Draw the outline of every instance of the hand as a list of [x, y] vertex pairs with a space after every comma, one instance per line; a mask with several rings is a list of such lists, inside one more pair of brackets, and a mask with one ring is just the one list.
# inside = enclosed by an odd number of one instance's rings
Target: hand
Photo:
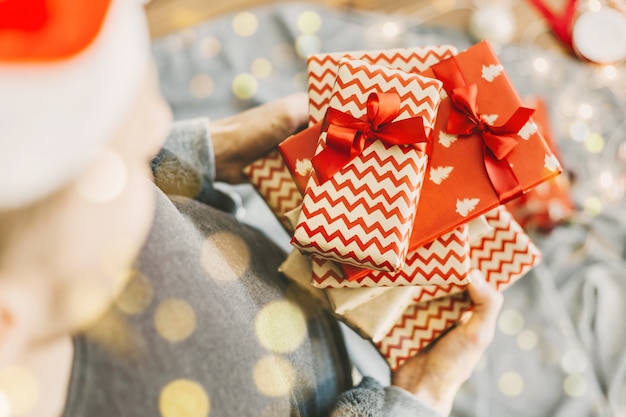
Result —
[[423, 401], [431, 405], [445, 417], [450, 413], [454, 399], [459, 388], [469, 377], [484, 351], [493, 339], [496, 321], [503, 302], [502, 294], [486, 283], [481, 271], [474, 270], [472, 274], [472, 283], [467, 288], [474, 305], [473, 311], [456, 326], [435, 343], [409, 360], [398, 370], [392, 376], [391, 383], [414, 394]]
[[306, 125], [308, 118], [308, 101], [306, 93], [297, 93], [275, 101], [270, 102], [222, 120], [212, 121], [210, 125], [210, 131], [215, 154], [216, 174], [216, 180], [234, 184], [242, 182], [245, 178], [241, 172], [244, 167], [273, 149], [282, 141], [292, 134], [299, 128]]

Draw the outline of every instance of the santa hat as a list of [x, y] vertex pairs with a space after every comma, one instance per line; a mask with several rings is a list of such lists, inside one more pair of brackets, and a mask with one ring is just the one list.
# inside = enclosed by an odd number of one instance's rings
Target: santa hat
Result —
[[69, 181], [88, 165], [120, 126], [137, 95], [149, 62], [149, 40], [142, 0], [2, 0], [0, 4], [0, 211], [24, 207], [51, 194]]

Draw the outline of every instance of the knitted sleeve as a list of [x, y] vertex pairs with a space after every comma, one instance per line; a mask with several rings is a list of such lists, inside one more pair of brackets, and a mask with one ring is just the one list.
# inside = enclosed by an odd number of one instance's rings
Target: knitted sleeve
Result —
[[410, 393], [398, 387], [390, 387], [384, 388], [375, 380], [369, 377], [365, 377], [359, 385], [339, 396], [330, 417], [410, 417], [442, 417], [439, 413]]

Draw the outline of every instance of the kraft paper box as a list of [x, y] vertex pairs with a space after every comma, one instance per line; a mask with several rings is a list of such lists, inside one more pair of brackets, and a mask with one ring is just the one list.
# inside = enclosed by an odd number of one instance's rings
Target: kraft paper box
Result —
[[316, 174], [309, 176], [300, 216], [291, 243], [302, 251], [357, 266], [380, 270], [395, 271], [403, 265], [428, 158], [425, 152], [429, 134], [437, 110], [441, 85], [438, 81], [360, 61], [346, 60], [341, 63], [315, 156], [311, 161]]

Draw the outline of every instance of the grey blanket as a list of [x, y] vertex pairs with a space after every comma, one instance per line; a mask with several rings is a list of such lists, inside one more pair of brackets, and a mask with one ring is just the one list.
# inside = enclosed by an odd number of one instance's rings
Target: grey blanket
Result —
[[[626, 416], [626, 229], [626, 200], [623, 196], [626, 170], [626, 75], [623, 70], [604, 70], [584, 64], [572, 58], [547, 53], [529, 46], [504, 46], [498, 54], [520, 95], [536, 94], [548, 101], [553, 129], [563, 154], [563, 164], [577, 178], [572, 193], [577, 209], [572, 221], [549, 234], [533, 236], [544, 254], [544, 262], [507, 292], [495, 339], [475, 373], [458, 395], [453, 412], [454, 416]], [[339, 51], [451, 43], [462, 50], [473, 42], [464, 34], [445, 29], [415, 26], [399, 17], [333, 10], [300, 3], [285, 3], [252, 10], [259, 26], [252, 37], [238, 36], [233, 29], [233, 14], [155, 41], [153, 50], [161, 78], [162, 91], [173, 108], [176, 119], [205, 116], [215, 119], [297, 91], [305, 91], [305, 59], [294, 50], [295, 43], [302, 55], [320, 51]], [[247, 186], [239, 186], [232, 189], [242, 196], [246, 213], [242, 219], [259, 227], [288, 251], [288, 238], [260, 198]], [[372, 375], [385, 383], [388, 377], [384, 364], [367, 344], [348, 334], [354, 358], [362, 373]], [[313, 11], [321, 17], [321, 27], [313, 36], [303, 37], [297, 20], [304, 11]], [[399, 36], [389, 39], [382, 36], [381, 26], [391, 20], [402, 29]], [[233, 92], [234, 81], [239, 92], [254, 92], [249, 100], [238, 98]], [[548, 71], [536, 71], [545, 63]], [[597, 135], [588, 140], [588, 131]]]

